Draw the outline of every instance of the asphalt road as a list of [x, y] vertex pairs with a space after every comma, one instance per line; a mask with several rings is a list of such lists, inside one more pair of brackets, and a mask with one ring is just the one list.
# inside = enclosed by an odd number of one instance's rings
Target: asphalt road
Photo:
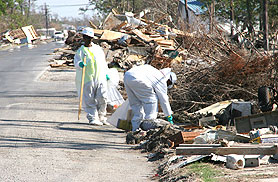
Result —
[[58, 182], [63, 181], [67, 182], [72, 181], [84, 182], [91, 181], [97, 182], [136, 181], [140, 182], [145, 181], [151, 181], [150, 177], [154, 175], [154, 164], [147, 162], [146, 154], [143, 154], [138, 151], [130, 149], [131, 146], [125, 144], [125, 138], [126, 134], [122, 131], [111, 126], [102, 126], [100, 127], [88, 125], [83, 111], [80, 122], [77, 119], [78, 101], [74, 84], [74, 69], [64, 70], [53, 70], [49, 69], [47, 60], [51, 58], [51, 54], [55, 48], [63, 46], [54, 42], [52, 43], [39, 45], [30, 49], [26, 46], [0, 51], [0, 169], [0, 181], [7, 182], [52, 181]]

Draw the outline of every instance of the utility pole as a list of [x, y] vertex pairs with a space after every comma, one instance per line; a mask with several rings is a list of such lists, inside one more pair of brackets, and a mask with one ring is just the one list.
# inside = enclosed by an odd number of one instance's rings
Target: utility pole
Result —
[[46, 3], [44, 4], [45, 18], [46, 32], [46, 38], [49, 34], [49, 30], [48, 32], [49, 26], [48, 17], [49, 11], [47, 6]]

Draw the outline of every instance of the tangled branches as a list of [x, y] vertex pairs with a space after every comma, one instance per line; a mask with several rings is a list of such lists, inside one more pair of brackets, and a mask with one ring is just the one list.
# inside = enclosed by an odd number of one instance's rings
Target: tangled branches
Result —
[[242, 50], [235, 46], [227, 42], [222, 38], [212, 38], [206, 34], [193, 37], [185, 37], [187, 50], [184, 60], [186, 60], [180, 64], [172, 65], [174, 71], [177, 75], [178, 79], [177, 84], [175, 89], [169, 91], [171, 106], [174, 112], [184, 111], [189, 112], [193, 112], [217, 102], [225, 100], [236, 99], [242, 99], [246, 101], [255, 100], [257, 99], [257, 88], [264, 85], [272, 85], [273, 81], [273, 72], [276, 61], [270, 56], [263, 56]]

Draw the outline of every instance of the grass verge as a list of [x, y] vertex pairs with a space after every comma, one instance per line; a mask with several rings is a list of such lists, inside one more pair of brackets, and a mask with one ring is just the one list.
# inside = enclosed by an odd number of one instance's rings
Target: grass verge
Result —
[[212, 164], [199, 162], [196, 162], [187, 166], [186, 167], [188, 175], [194, 175], [200, 178], [202, 181], [207, 182], [216, 182], [218, 181], [217, 177], [223, 176], [222, 172], [215, 168]]

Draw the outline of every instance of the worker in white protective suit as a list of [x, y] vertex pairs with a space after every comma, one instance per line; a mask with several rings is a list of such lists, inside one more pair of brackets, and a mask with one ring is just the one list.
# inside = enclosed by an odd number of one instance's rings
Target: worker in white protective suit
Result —
[[[89, 120], [89, 124], [101, 126], [100, 125], [106, 124], [108, 125], [106, 116], [107, 98], [107, 80], [109, 80], [108, 71], [108, 67], [105, 58], [104, 52], [101, 47], [91, 42], [94, 36], [94, 32], [92, 28], [87, 27], [83, 29], [81, 33], [83, 36], [84, 45], [81, 46], [77, 51], [74, 58], [74, 65], [76, 69], [76, 85], [79, 97], [80, 97], [81, 80], [82, 76], [82, 72], [83, 66], [85, 69], [85, 75], [83, 93], [83, 101], [82, 106], [87, 114], [87, 119]], [[84, 61], [85, 56], [86, 58], [86, 65]]]
[[175, 73], [171, 72], [171, 68], [166, 68], [159, 70], [150, 65], [140, 65], [132, 68], [124, 74], [124, 82], [130, 105], [134, 115], [131, 121], [132, 123], [132, 131], [135, 131], [140, 128], [141, 122], [145, 119], [156, 119], [158, 111], [158, 101], [168, 121], [173, 124], [172, 110], [171, 109], [167, 93], [167, 89], [173, 87], [174, 83], [176, 82], [177, 78]]

